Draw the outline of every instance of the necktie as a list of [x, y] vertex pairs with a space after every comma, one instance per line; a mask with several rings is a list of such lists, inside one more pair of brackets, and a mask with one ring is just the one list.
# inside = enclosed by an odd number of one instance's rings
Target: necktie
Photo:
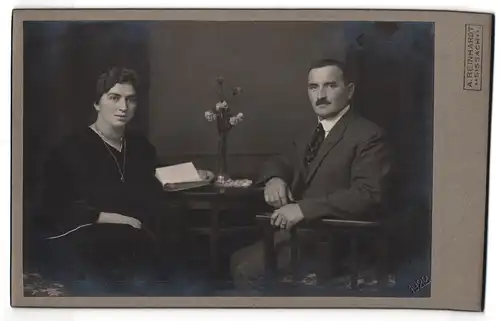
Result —
[[324, 129], [321, 123], [319, 123], [313, 135], [310, 143], [308, 144], [304, 159], [304, 166], [308, 166], [316, 156], [321, 145], [324, 139], [325, 133]]

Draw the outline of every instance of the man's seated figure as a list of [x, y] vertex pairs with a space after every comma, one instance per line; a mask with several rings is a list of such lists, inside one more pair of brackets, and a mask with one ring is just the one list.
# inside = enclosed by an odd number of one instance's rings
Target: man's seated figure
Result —
[[[383, 199], [391, 166], [391, 154], [383, 130], [373, 123], [357, 114], [351, 103], [355, 87], [343, 63], [332, 59], [325, 59], [316, 62], [311, 66], [308, 76], [308, 93], [312, 108], [318, 119], [317, 128], [301, 128], [293, 138], [284, 154], [272, 160], [264, 166], [261, 181], [265, 186], [265, 201], [275, 209], [270, 218], [270, 224], [278, 228], [275, 234], [275, 247], [277, 255], [277, 264], [279, 269], [286, 268], [290, 262], [290, 250], [289, 243], [291, 227], [304, 220], [309, 221], [322, 218], [331, 218], [351, 220], [362, 219], [377, 219], [377, 210]], [[263, 241], [237, 251], [231, 259], [231, 270], [235, 285], [238, 290], [251, 290], [257, 287], [264, 273], [264, 248]], [[308, 237], [299, 237], [303, 242]]]

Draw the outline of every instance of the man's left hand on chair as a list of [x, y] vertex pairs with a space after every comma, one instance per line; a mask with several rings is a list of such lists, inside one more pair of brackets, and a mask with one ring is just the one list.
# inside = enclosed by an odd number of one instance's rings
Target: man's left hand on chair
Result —
[[292, 203], [293, 204], [288, 204], [274, 211], [271, 217], [270, 221], [271, 225], [278, 227], [282, 229], [290, 229], [296, 224], [303, 220], [304, 216], [298, 204]]

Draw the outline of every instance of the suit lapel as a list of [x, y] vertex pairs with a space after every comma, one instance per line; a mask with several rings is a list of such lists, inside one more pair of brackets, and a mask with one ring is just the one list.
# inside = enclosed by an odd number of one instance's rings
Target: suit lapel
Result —
[[316, 129], [316, 127], [315, 127], [311, 129], [313, 130], [308, 130], [302, 137], [298, 145], [298, 149], [300, 152], [299, 156], [300, 154], [299, 170], [305, 180], [305, 178], [307, 173], [307, 169], [303, 162], [308, 146], [313, 136]]
[[305, 179], [307, 174], [307, 170], [303, 163], [304, 156], [312, 136], [316, 128], [314, 126], [311, 130], [307, 129], [308, 130], [304, 129], [302, 133], [297, 137], [296, 145], [297, 151], [297, 157], [296, 161], [297, 166], [295, 172], [294, 179], [291, 186], [292, 192], [296, 195], [300, 195], [303, 191]]
[[326, 138], [323, 142], [316, 156], [313, 161], [309, 164], [306, 175], [305, 184], [308, 184], [316, 172], [319, 166], [323, 160], [326, 156], [331, 150], [342, 138], [346, 129], [348, 124], [354, 115], [354, 114], [351, 110], [346, 113], [332, 129]]

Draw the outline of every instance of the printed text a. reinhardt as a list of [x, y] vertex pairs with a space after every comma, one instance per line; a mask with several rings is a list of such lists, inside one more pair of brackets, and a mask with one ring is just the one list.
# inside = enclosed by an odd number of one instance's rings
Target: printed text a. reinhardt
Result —
[[481, 90], [482, 66], [482, 25], [466, 25], [466, 38], [465, 59], [464, 82], [464, 89], [469, 90]]

